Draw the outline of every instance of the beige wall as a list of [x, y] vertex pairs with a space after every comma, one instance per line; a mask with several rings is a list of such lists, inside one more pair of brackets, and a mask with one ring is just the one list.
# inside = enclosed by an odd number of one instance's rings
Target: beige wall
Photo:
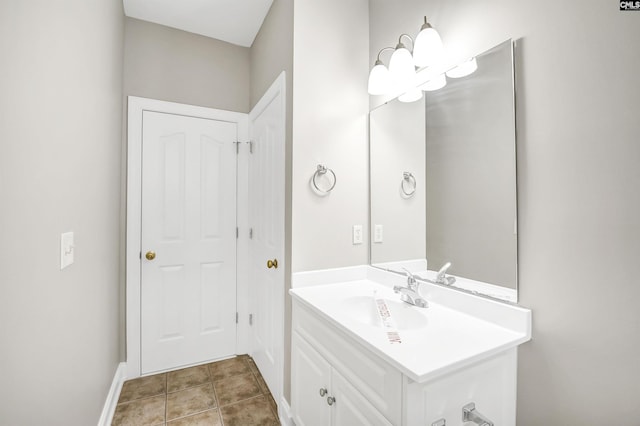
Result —
[[518, 2], [495, 0], [482, 2], [406, 0], [403, 8], [386, 9], [385, 0], [371, 0], [371, 65], [378, 49], [393, 42], [399, 32], [416, 33], [423, 13], [440, 32], [448, 50], [461, 58], [484, 50], [508, 38], [520, 39], [516, 51], [517, 87], [519, 266], [520, 304], [533, 309], [533, 339], [519, 350], [518, 401], [518, 426], [561, 425], [635, 425], [639, 417], [640, 372], [640, 324], [637, 305], [640, 295], [637, 278], [640, 274], [640, 226], [637, 219], [640, 208], [640, 145], [637, 141], [640, 130], [640, 86], [636, 83], [640, 68], [640, 57], [632, 43], [640, 38], [640, 16], [636, 13], [617, 11], [617, 3], [597, 0]]
[[286, 74], [286, 108], [285, 197], [285, 293], [284, 374], [283, 393], [285, 398], [290, 402], [290, 349], [291, 327], [291, 300], [288, 294], [291, 284], [291, 181], [292, 159], [292, 138], [293, 48], [293, 0], [274, 0], [269, 12], [251, 48], [251, 89], [250, 104], [252, 109], [262, 96], [283, 70]]
[[[363, 225], [364, 230], [368, 229], [368, 162], [367, 117], [368, 109], [367, 78], [369, 69], [368, 0], [332, 1], [296, 0], [294, 12], [293, 149], [292, 214], [292, 268], [293, 272], [367, 264], [368, 260], [368, 236], [365, 230], [363, 245], [352, 245], [352, 225]], [[323, 164], [334, 171], [338, 182], [330, 195], [321, 198], [312, 192], [309, 182], [318, 164]]]
[[[8, 425], [89, 425], [97, 423], [119, 361], [118, 340], [119, 199], [123, 31], [122, 3], [106, 0], [0, 1], [0, 94], [0, 128], [2, 132], [0, 163], [0, 231], [3, 239], [0, 248], [0, 375], [0, 423]], [[60, 232], [75, 231], [75, 263], [65, 270], [60, 271]]]
[[[425, 105], [424, 100], [407, 104], [396, 100], [388, 103], [372, 111], [369, 117], [370, 171], [370, 196], [372, 228], [378, 225], [383, 226], [383, 241], [371, 243], [371, 263], [376, 264], [422, 259], [426, 259], [426, 219], [425, 150]], [[403, 180], [403, 172], [411, 172], [415, 180], [415, 192], [409, 197], [402, 193], [402, 185], [404, 181], [405, 191], [411, 191], [410, 184]]]
[[247, 48], [156, 24], [129, 18], [125, 18], [124, 76], [124, 94], [194, 105], [247, 113], [249, 109], [250, 65], [250, 50]]

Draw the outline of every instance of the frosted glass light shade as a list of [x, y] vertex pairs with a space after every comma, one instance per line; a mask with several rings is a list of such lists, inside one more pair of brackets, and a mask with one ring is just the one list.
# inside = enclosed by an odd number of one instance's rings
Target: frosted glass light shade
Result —
[[389, 65], [389, 70], [395, 84], [400, 88], [412, 83], [415, 77], [415, 68], [411, 53], [403, 46], [399, 45], [394, 52], [391, 57]]
[[391, 90], [391, 75], [389, 71], [381, 62], [377, 62], [370, 72], [368, 83], [368, 93], [372, 95], [383, 95], [389, 93]]
[[402, 95], [398, 97], [398, 101], [407, 103], [416, 101], [422, 98], [423, 95], [421, 90], [417, 88], [412, 88]]
[[429, 26], [422, 29], [416, 38], [413, 54], [413, 58], [415, 66], [420, 67], [424, 67], [433, 65], [437, 63], [442, 59], [444, 52], [442, 41], [437, 31]]
[[471, 74], [477, 70], [477, 62], [475, 57], [459, 65], [446, 72], [446, 76], [453, 78], [459, 78], [467, 76]]
[[441, 74], [428, 81], [420, 86], [419, 87], [420, 90], [425, 91], [432, 91], [437, 90], [444, 87], [446, 84], [446, 79], [445, 74]]

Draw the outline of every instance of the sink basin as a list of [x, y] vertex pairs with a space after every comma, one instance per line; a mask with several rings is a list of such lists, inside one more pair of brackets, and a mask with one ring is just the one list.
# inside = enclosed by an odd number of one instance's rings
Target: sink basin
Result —
[[[345, 316], [347, 316], [362, 324], [378, 327], [382, 327], [383, 325], [377, 310], [374, 298], [371, 296], [358, 296], [346, 297], [340, 301], [341, 309]], [[391, 314], [391, 316], [398, 330], [409, 330], [418, 329], [426, 326], [428, 322], [424, 310], [429, 308], [419, 308], [398, 300], [390, 300], [385, 298], [384, 300]]]

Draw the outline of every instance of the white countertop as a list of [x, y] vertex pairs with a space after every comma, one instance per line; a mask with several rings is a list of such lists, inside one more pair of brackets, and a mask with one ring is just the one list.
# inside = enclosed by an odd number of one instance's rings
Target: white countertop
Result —
[[[292, 297], [362, 345], [388, 362], [415, 382], [423, 383], [511, 348], [531, 339], [531, 311], [517, 306], [499, 303], [460, 293], [464, 300], [456, 300], [456, 294], [440, 294], [448, 289], [427, 289], [422, 292], [429, 303], [429, 308], [420, 308], [399, 302], [400, 295], [394, 293], [388, 279], [375, 280], [350, 273], [344, 282], [338, 282], [333, 276], [332, 283], [319, 285], [318, 280], [312, 285], [289, 290]], [[377, 298], [388, 300], [402, 319], [406, 313], [419, 326], [406, 328], [398, 320], [398, 330], [402, 343], [390, 343], [381, 323], [375, 325], [362, 320], [349, 306], [350, 300], [360, 300], [370, 296], [374, 307], [374, 289]], [[460, 309], [469, 306], [468, 313]], [[381, 278], [380, 273], [374, 272], [375, 277]], [[410, 313], [401, 310], [410, 308]]]

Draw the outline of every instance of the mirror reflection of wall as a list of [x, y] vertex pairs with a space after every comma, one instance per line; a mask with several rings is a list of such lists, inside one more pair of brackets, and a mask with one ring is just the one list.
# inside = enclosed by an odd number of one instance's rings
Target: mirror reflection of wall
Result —
[[515, 289], [517, 257], [516, 214], [515, 126], [513, 84], [512, 50], [510, 40], [477, 57], [478, 69], [468, 77], [448, 80], [447, 86], [440, 90], [426, 93], [427, 124], [426, 128], [427, 212], [427, 259], [434, 269], [449, 260], [453, 263], [450, 273], [479, 281], [498, 284]]
[[[436, 270], [449, 260], [454, 264], [448, 272], [455, 276], [516, 290], [517, 285], [516, 185], [515, 162], [515, 124], [512, 44], [509, 40], [476, 57], [478, 68], [473, 74], [460, 78], [447, 78], [447, 85], [439, 90], [425, 93], [425, 100], [406, 104], [394, 99], [370, 112], [371, 224], [371, 264], [398, 271], [403, 266], [420, 273], [420, 266], [427, 258], [429, 270]], [[411, 197], [403, 197], [400, 186], [405, 171], [412, 172], [416, 179], [416, 193]], [[377, 226], [382, 225], [382, 242], [377, 237]]]
[[[425, 106], [423, 101], [407, 103], [392, 100], [392, 105], [383, 105], [370, 112], [370, 123], [371, 207], [372, 240], [371, 257], [372, 263], [382, 263], [422, 259], [426, 257], [425, 188]], [[411, 173], [416, 182], [405, 181], [404, 172]], [[415, 192], [411, 193], [414, 184]]]

